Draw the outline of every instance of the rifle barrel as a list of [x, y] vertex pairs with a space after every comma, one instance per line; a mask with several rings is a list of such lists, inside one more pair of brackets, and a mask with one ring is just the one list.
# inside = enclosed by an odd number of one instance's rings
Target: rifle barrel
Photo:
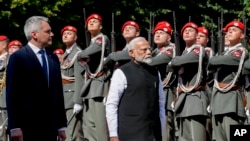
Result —
[[[89, 46], [89, 36], [87, 32], [87, 25], [84, 26], [85, 39], [86, 43], [86, 47]], [[84, 21], [86, 21], [86, 12], [84, 7], [83, 10]]]

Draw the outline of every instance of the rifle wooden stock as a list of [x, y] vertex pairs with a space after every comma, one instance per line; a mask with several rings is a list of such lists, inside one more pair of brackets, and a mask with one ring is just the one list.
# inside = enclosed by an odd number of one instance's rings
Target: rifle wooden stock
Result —
[[[213, 28], [211, 30], [211, 34], [210, 38], [211, 42], [211, 47], [214, 52], [215, 52], [215, 43], [214, 39]], [[212, 22], [212, 27], [214, 23], [213, 24], [213, 19]]]
[[[85, 39], [86, 43], [86, 47], [90, 45], [89, 44], [90, 39], [88, 38], [90, 38], [87, 31], [87, 25], [84, 26]], [[84, 21], [86, 21], [86, 12], [84, 7], [83, 9], [83, 13]]]
[[175, 46], [176, 56], [180, 55], [180, 48], [179, 37], [178, 33], [176, 29], [176, 22], [175, 11], [173, 11], [173, 15], [174, 29], [173, 33], [174, 35]]
[[153, 48], [152, 35], [152, 33], [153, 25], [152, 25], [154, 17], [153, 18], [153, 14], [154, 13], [150, 12], [150, 19], [149, 24], [148, 37], [148, 41], [151, 47]]
[[243, 23], [245, 25], [244, 32], [244, 36], [243, 45], [246, 49], [247, 47], [247, 40], [248, 38], [246, 34], [246, 30], [247, 20], [244, 16]]
[[114, 52], [115, 52], [116, 48], [115, 43], [116, 45], [115, 41], [115, 37], [114, 24], [114, 13], [112, 13], [112, 25], [111, 38], [111, 51]]

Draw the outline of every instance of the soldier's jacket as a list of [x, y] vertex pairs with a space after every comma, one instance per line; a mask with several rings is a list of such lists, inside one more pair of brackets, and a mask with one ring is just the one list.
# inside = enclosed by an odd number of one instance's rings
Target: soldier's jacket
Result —
[[[241, 72], [242, 72], [242, 67], [244, 66], [240, 64], [241, 60], [241, 58], [244, 62], [248, 57], [248, 51], [243, 47], [241, 43], [240, 43], [235, 46], [230, 48], [222, 53], [221, 55], [212, 57], [209, 61], [209, 69], [216, 69], [216, 73], [218, 73], [217, 78], [215, 76], [215, 81], [216, 81], [221, 84], [228, 84], [233, 82], [234, 78], [235, 78], [237, 78], [236, 81], [233, 88], [227, 91], [221, 91], [226, 88], [221, 86], [219, 87], [223, 89], [221, 90], [215, 87], [213, 89], [211, 103], [212, 114], [214, 115], [230, 113], [236, 113], [238, 116], [245, 117], [245, 111], [243, 103], [244, 93], [242, 92], [242, 88], [244, 84], [244, 79], [245, 79]], [[238, 77], [236, 75], [239, 70], [240, 73]]]
[[246, 98], [247, 105], [246, 106], [249, 110], [250, 106], [250, 58], [249, 58], [244, 62], [243, 73], [245, 76], [246, 80], [245, 85], [246, 92], [246, 96], [247, 100]]
[[[174, 98], [174, 91], [173, 93], [174, 88], [173, 88], [177, 79], [176, 78], [176, 74], [172, 72], [168, 72], [167, 67], [168, 64], [172, 59], [175, 55], [175, 46], [173, 43], [169, 43], [168, 45], [163, 47], [154, 49], [152, 52], [152, 62], [148, 64], [151, 66], [155, 66], [157, 68], [161, 75], [161, 79], [163, 82], [164, 87], [166, 95], [166, 99], [165, 108], [172, 111], [171, 104], [173, 102]], [[170, 77], [168, 80], [167, 76], [170, 75]], [[170, 87], [171, 84], [171, 89]], [[170, 73], [172, 74], [169, 74]], [[168, 89], [170, 90], [167, 90]]]
[[[207, 73], [206, 70], [206, 66], [208, 58], [205, 52], [205, 49], [199, 45], [194, 44], [190, 47], [185, 49], [182, 55], [181, 56], [177, 56], [173, 58], [170, 64], [174, 69], [178, 69], [179, 73], [178, 84], [178, 90], [181, 83], [185, 86], [185, 87], [190, 88], [191, 92], [186, 92], [182, 91], [178, 92], [178, 98], [175, 104], [175, 109], [176, 117], [185, 117], [198, 115], [202, 115], [207, 116], [208, 114], [206, 108], [207, 110], [208, 102], [208, 97], [205, 91], [201, 89], [201, 88], [205, 86]], [[200, 88], [198, 89], [191, 89], [196, 83], [197, 80], [198, 86], [194, 88]], [[199, 68], [198, 70], [200, 64], [201, 65], [199, 77], [198, 76]], [[182, 83], [181, 82], [182, 79]]]
[[[211, 99], [213, 85], [214, 75], [214, 70], [207, 70], [207, 78], [206, 83], [207, 83], [206, 87], [206, 91], [209, 97], [209, 102]], [[211, 47], [205, 47], [205, 51], [209, 59], [214, 56], [214, 52]]]
[[[79, 62], [83, 67], [87, 64], [91, 73], [95, 73], [97, 70], [100, 63], [104, 63], [104, 58], [101, 60], [102, 50], [104, 53], [104, 57], [107, 57], [110, 51], [110, 41], [107, 36], [102, 33], [91, 39], [91, 42], [89, 46], [80, 53], [78, 55]], [[80, 90], [79, 94], [85, 99], [97, 97], [104, 97], [105, 93], [104, 94], [104, 89], [106, 89], [108, 85], [104, 81], [106, 77], [105, 73], [108, 71], [108, 68], [105, 68], [105, 66], [102, 66], [102, 70], [101, 71], [105, 74], [94, 78], [84, 77], [83, 75], [85, 81], [83, 87], [78, 88], [76, 88]], [[84, 68], [82, 73], [81, 71], [80, 74], [85, 75], [86, 73], [86, 68]], [[102, 49], [102, 44], [104, 44], [104, 46], [103, 50]], [[82, 79], [84, 79], [83, 78], [79, 78]]]
[[77, 44], [74, 44], [72, 47], [72, 49], [69, 54], [65, 51], [61, 65], [61, 67], [62, 79], [67, 80], [73, 82], [71, 83], [63, 83], [63, 85], [65, 109], [72, 108], [73, 108], [74, 102], [73, 100], [75, 95], [74, 94], [75, 90], [75, 86], [74, 65], [75, 61], [76, 63], [77, 57], [77, 52], [78, 54], [80, 50], [81, 51], [80, 47], [77, 46]]
[[131, 56], [130, 58], [128, 51], [128, 49], [125, 45], [125, 48], [123, 50], [115, 52], [110, 53], [105, 60], [104, 65], [106, 65], [110, 63], [113, 64], [116, 62], [117, 62], [119, 66], [121, 66], [126, 63], [130, 61], [131, 60]]
[[6, 107], [6, 69], [9, 56], [10, 55], [6, 53], [6, 55], [5, 53], [0, 61], [0, 109], [3, 109], [1, 108], [5, 109]]
[[175, 45], [172, 43], [170, 43], [170, 44], [166, 46], [159, 49], [159, 48], [154, 49], [152, 52], [152, 62], [148, 63], [150, 66], [156, 66], [157, 68], [160, 72], [162, 79], [162, 80], [164, 79], [167, 72], [167, 66], [168, 64], [175, 55]]

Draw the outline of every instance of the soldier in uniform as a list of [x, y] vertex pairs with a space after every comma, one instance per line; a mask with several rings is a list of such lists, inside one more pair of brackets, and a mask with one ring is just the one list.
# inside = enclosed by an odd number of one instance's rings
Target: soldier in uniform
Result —
[[7, 137], [6, 130], [7, 119], [6, 104], [5, 99], [6, 95], [5, 90], [6, 90], [5, 86], [6, 72], [7, 62], [8, 58], [8, 54], [7, 49], [9, 41], [8, 37], [4, 35], [0, 35], [0, 126], [1, 126], [0, 130], [1, 132], [0, 137], [0, 141], [6, 141]]
[[168, 72], [167, 70], [167, 66], [168, 64], [175, 55], [175, 46], [172, 42], [171, 44], [172, 26], [166, 21], [160, 21], [162, 22], [158, 22], [154, 29], [153, 33], [154, 35], [154, 43], [158, 46], [152, 52], [152, 62], [148, 65], [154, 66], [158, 69], [161, 75], [161, 79], [163, 83], [164, 91], [166, 98], [165, 104], [166, 126], [165, 124], [166, 130], [162, 131], [163, 140], [174, 141], [175, 137], [175, 123], [174, 112], [172, 111], [171, 104], [174, 100], [174, 89], [177, 88], [173, 85], [175, 85], [174, 81], [176, 77], [176, 75], [172, 72]]
[[60, 48], [56, 49], [52, 52], [56, 55], [57, 55], [58, 58], [60, 62], [61, 63], [63, 59], [64, 50]]
[[[79, 46], [78, 46], [76, 42], [77, 38], [77, 30], [74, 26], [68, 25], [61, 30], [62, 40], [65, 45], [66, 45], [66, 49], [65, 52], [62, 57], [61, 67], [62, 81], [64, 94], [65, 108], [66, 113], [68, 122], [70, 119], [71, 121], [68, 123], [68, 124], [66, 132], [67, 137], [66, 141], [79, 141], [83, 140], [83, 133], [81, 125], [82, 125], [82, 114], [78, 114], [82, 109], [83, 105], [82, 101], [78, 102], [73, 101], [77, 95], [75, 95], [75, 82], [74, 69], [74, 65], [77, 59], [77, 55], [81, 50]], [[72, 115], [74, 115], [73, 119], [72, 120], [71, 119]], [[79, 97], [77, 97], [77, 99], [82, 99]]]
[[126, 44], [124, 48], [120, 51], [110, 53], [106, 59], [104, 64], [107, 64], [112, 62], [110, 61], [117, 62], [116, 67], [121, 66], [126, 63], [130, 61], [131, 59], [131, 58], [128, 53], [128, 45], [131, 40], [136, 37], [140, 35], [140, 28], [138, 24], [134, 21], [126, 21], [123, 25], [121, 31], [122, 29], [122, 34], [126, 42]]
[[[198, 29], [197, 44], [198, 44], [204, 47], [206, 53], [209, 58], [210, 59], [214, 54], [214, 52], [211, 47], [208, 47], [207, 44], [209, 40], [209, 32], [207, 28], [205, 27], [198, 27]], [[209, 97], [209, 101], [210, 101], [212, 93], [213, 83], [214, 76], [214, 72], [210, 70], [211, 71], [207, 71], [207, 82], [206, 87], [205, 89]], [[206, 128], [207, 132], [207, 141], [212, 140], [212, 128], [211, 117], [207, 118], [207, 124]], [[209, 115], [211, 116], [211, 110], [209, 105], [207, 111], [208, 109]]]
[[181, 31], [181, 35], [182, 35], [186, 45], [185, 49], [181, 56], [175, 56], [169, 64], [173, 69], [179, 73], [178, 79], [177, 96], [177, 100], [174, 108], [177, 121], [178, 125], [179, 141], [206, 141], [206, 120], [208, 117], [207, 108], [209, 100], [207, 95], [205, 91], [206, 77], [206, 67], [208, 58], [207, 58], [204, 47], [200, 46], [201, 45], [196, 44], [196, 39], [198, 32], [198, 26], [192, 22], [187, 22], [183, 27]]
[[244, 29], [245, 27], [243, 23], [239, 21], [232, 21], [226, 25], [225, 29], [228, 39], [230, 43], [227, 50], [226, 50], [220, 55], [212, 57], [209, 61], [209, 69], [213, 69], [216, 70], [215, 75], [214, 82], [214, 86], [212, 94], [211, 102], [212, 118], [212, 125], [214, 132], [216, 140], [221, 141], [230, 141], [230, 125], [234, 124], [235, 125], [243, 124], [246, 118], [245, 109], [245, 104], [243, 101], [245, 96], [242, 90], [244, 83], [244, 78], [242, 74], [242, 70], [244, 61], [248, 58], [248, 52], [245, 48], [241, 43], [241, 41], [244, 37]]
[[21, 42], [18, 40], [13, 40], [9, 42], [8, 47], [8, 54], [10, 55], [17, 51], [18, 50], [23, 46]]
[[[75, 74], [77, 75], [76, 80], [80, 84], [77, 84], [77, 91], [78, 95], [82, 96], [84, 101], [83, 112], [83, 127], [84, 137], [86, 141], [108, 141], [108, 134], [106, 123], [105, 113], [105, 109], [103, 101], [106, 94], [108, 90], [109, 81], [105, 81], [107, 76], [107, 70], [109, 69], [104, 66], [104, 60], [110, 52], [110, 41], [107, 36], [102, 33], [101, 31], [103, 27], [102, 24], [102, 19], [100, 15], [96, 14], [91, 14], [86, 21], [86, 25], [89, 32], [91, 36], [91, 41], [90, 45], [83, 50], [83, 51], [78, 54], [78, 65]], [[83, 100], [76, 99], [80, 102]]]
[[[137, 22], [131, 20], [124, 23], [121, 29], [122, 31], [122, 35], [124, 38], [126, 42], [126, 44], [124, 48], [120, 51], [112, 52], [107, 56], [104, 62], [104, 65], [109, 66], [107, 67], [111, 68], [111, 72], [108, 76], [107, 79], [110, 79], [113, 73], [114, 69], [115, 69], [123, 65], [131, 60], [131, 58], [128, 53], [128, 45], [130, 41], [134, 38], [139, 36], [140, 34], [140, 28]], [[105, 100], [106, 102], [106, 98], [105, 96]]]

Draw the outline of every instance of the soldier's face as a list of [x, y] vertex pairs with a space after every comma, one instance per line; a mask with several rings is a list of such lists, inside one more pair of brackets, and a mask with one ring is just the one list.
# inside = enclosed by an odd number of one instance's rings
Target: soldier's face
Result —
[[125, 39], [128, 38], [133, 38], [140, 35], [139, 34], [139, 33], [135, 27], [130, 25], [129, 25], [125, 26], [125, 27], [122, 34]]
[[244, 34], [243, 34], [242, 30], [236, 27], [232, 27], [234, 26], [230, 27], [229, 27], [227, 31], [227, 37], [230, 43], [238, 42], [239, 41], [244, 38]]
[[92, 32], [90, 31], [100, 31], [102, 28], [101, 22], [97, 19], [90, 19], [88, 22], [88, 27], [87, 25], [88, 31]]
[[135, 49], [131, 50], [130, 51], [130, 55], [134, 58], [136, 62], [143, 63], [150, 63], [152, 60], [151, 52], [151, 48], [148, 42], [149, 41], [143, 40], [141, 40], [137, 42], [135, 46]]
[[196, 40], [197, 44], [202, 45], [200, 46], [206, 47], [208, 42], [209, 41], [207, 36], [206, 35], [206, 34], [199, 32], [198, 33]]
[[72, 44], [76, 42], [77, 38], [77, 36], [75, 32], [68, 30], [67, 30], [63, 32], [62, 39], [63, 43], [68, 44]]
[[184, 29], [183, 34], [183, 39], [185, 42], [188, 41], [196, 41], [197, 33], [197, 32], [194, 28], [190, 27], [188, 27]]
[[36, 42], [40, 45], [44, 47], [52, 44], [52, 38], [54, 35], [49, 24], [50, 23], [48, 23], [44, 21], [42, 21], [41, 25], [41, 29], [38, 31], [33, 31], [32, 34], [33, 37]]
[[13, 45], [14, 46], [10, 46], [8, 50], [9, 55], [10, 55], [19, 50], [21, 48], [19, 46]]
[[225, 36], [225, 41], [224, 42], [225, 46], [229, 46], [230, 44], [230, 40], [229, 42], [227, 32]]
[[154, 35], [154, 40], [155, 44], [159, 45], [157, 46], [161, 45], [159, 46], [163, 45], [166, 45], [171, 40], [171, 36], [167, 33], [161, 30], [157, 30]]
[[7, 41], [0, 41], [0, 53], [1, 53], [6, 50], [7, 46], [8, 42], [7, 44]]

